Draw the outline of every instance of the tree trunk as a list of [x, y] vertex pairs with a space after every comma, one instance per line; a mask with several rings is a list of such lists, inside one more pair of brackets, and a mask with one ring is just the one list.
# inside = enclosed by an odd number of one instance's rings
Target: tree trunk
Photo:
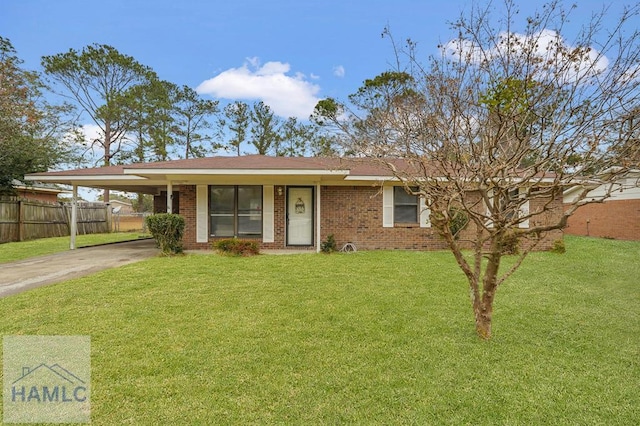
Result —
[[[111, 165], [111, 124], [109, 120], [106, 120], [105, 123], [104, 142], [103, 146], [104, 150], [104, 166], [107, 167]], [[105, 188], [103, 194], [103, 203], [110, 203], [110, 192], [108, 188]]]
[[491, 245], [491, 251], [488, 256], [488, 260], [483, 279], [483, 289], [481, 298], [474, 305], [474, 310], [476, 325], [476, 331], [480, 338], [487, 340], [491, 338], [491, 333], [493, 305], [497, 288], [497, 279], [502, 255], [501, 238], [501, 234], [493, 238]]
[[474, 308], [476, 329], [478, 336], [484, 340], [489, 340], [491, 337], [492, 315], [492, 306], [483, 306], [485, 303], [481, 303], [477, 308]]

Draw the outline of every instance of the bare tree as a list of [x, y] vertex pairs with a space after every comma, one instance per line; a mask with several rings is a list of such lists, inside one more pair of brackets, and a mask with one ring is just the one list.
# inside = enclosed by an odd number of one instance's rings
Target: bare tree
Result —
[[[594, 187], [606, 183], [612, 188], [617, 177], [637, 165], [622, 156], [637, 147], [637, 125], [633, 125], [639, 103], [640, 65], [639, 32], [635, 24], [640, 6], [626, 8], [615, 27], [602, 28], [606, 10], [595, 14], [571, 42], [562, 36], [572, 10], [565, 10], [559, 1], [552, 1], [517, 27], [518, 10], [513, 0], [505, 0], [504, 14], [493, 20], [491, 7], [473, 9], [453, 23], [458, 37], [440, 46], [438, 53], [421, 62], [411, 41], [397, 52], [398, 68], [367, 81], [349, 100], [349, 104], [325, 98], [316, 106], [315, 120], [338, 128], [348, 151], [360, 156], [376, 158], [402, 182], [408, 192], [425, 197], [432, 223], [448, 244], [468, 281], [477, 334], [484, 339], [490, 339], [494, 299], [498, 288], [516, 270], [531, 251], [561, 235], [561, 230], [578, 207], [592, 201], [585, 196]], [[562, 192], [576, 185], [582, 189], [572, 205], [562, 211]], [[501, 261], [506, 252], [518, 254], [506, 267]], [[469, 222], [464, 232], [458, 234], [461, 216]]]

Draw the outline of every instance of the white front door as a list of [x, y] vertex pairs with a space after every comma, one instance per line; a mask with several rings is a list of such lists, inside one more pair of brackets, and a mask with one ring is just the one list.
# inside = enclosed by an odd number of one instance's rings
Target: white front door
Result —
[[287, 225], [287, 245], [304, 245], [306, 246], [313, 245], [313, 187], [287, 187], [287, 211], [286, 215]]

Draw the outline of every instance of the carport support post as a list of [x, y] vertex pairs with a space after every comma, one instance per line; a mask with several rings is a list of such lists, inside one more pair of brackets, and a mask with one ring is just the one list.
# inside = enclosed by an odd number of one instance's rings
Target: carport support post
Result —
[[321, 250], [321, 202], [320, 204], [321, 198], [321, 186], [318, 182], [316, 185], [316, 236], [317, 234], [316, 241], [316, 250], [319, 254]]
[[71, 204], [72, 204], [71, 208], [70, 233], [70, 249], [72, 250], [76, 249], [77, 220], [77, 204], [78, 190], [76, 185], [73, 185], [72, 198]]
[[172, 182], [169, 181], [167, 184], [167, 201], [166, 212], [170, 214], [172, 213], [173, 195], [173, 189]]

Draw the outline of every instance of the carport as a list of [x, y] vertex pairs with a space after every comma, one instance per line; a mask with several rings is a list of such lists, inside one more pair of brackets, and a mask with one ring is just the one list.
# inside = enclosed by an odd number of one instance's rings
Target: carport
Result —
[[104, 167], [80, 169], [29, 174], [25, 176], [25, 180], [67, 185], [72, 187], [72, 193], [70, 231], [70, 249], [76, 250], [78, 193], [78, 188], [83, 187], [98, 189], [107, 189], [117, 191], [140, 193], [160, 196], [166, 190], [166, 212], [172, 213], [174, 197], [173, 182], [162, 177], [153, 179], [130, 174], [125, 174], [124, 170], [125, 166], [120, 165]]

